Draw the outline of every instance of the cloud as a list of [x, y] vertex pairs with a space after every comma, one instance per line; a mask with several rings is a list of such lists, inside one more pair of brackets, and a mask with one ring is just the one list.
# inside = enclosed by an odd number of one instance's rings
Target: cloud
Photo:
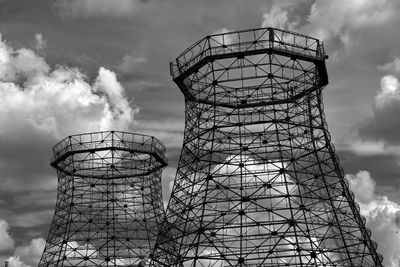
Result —
[[10, 267], [33, 267], [31, 266], [30, 266], [21, 261], [19, 257], [16, 257], [12, 256], [7, 259], [8, 265]]
[[[28, 193], [20, 194], [14, 196], [13, 202], [15, 205], [27, 207], [33, 204], [36, 206], [49, 206], [54, 207], [56, 203], [56, 196], [57, 192], [53, 190], [44, 190], [38, 191], [36, 190]], [[56, 186], [56, 180], [52, 185], [52, 187]]]
[[[133, 119], [133, 115], [138, 111], [130, 107], [123, 88], [116, 79], [114, 73], [101, 67], [97, 77], [92, 85], [88, 82], [88, 78], [76, 68], [70, 68], [62, 66], [57, 66], [52, 70], [44, 59], [31, 50], [25, 48], [14, 50], [4, 42], [0, 42], [0, 108], [1, 112], [0, 119], [0, 125], [4, 127], [0, 134], [8, 131], [30, 126], [33, 131], [50, 134], [58, 138], [76, 132], [95, 130], [106, 130], [114, 127], [126, 129]], [[6, 125], [15, 127], [5, 127]]]
[[385, 147], [385, 146], [384, 142], [380, 141], [380, 142], [369, 141], [351, 140], [351, 142], [342, 147], [341, 146], [341, 150], [348, 150], [352, 151], [358, 155], [364, 156], [373, 155], [377, 155], [388, 154], [389, 152]]
[[381, 185], [378, 187], [379, 193], [380, 195], [384, 195], [388, 197], [390, 199], [397, 203], [400, 203], [400, 187], [396, 187], [389, 185]]
[[215, 36], [210, 40], [212, 48], [214, 46], [221, 46], [222, 44], [227, 45], [233, 44], [233, 43], [237, 42], [237, 35], [235, 34], [226, 34], [234, 31], [224, 27], [223, 27], [212, 32], [212, 35], [217, 34], [219, 35], [217, 36]]
[[[101, 66], [95, 78], [91, 80], [79, 69], [60, 65], [50, 66], [44, 58], [31, 49], [23, 48], [15, 49], [6, 42], [0, 39], [0, 145], [2, 149], [0, 153], [0, 191], [2, 206], [0, 211], [12, 226], [26, 229], [14, 233], [18, 241], [28, 237], [32, 231], [36, 232], [35, 236], [43, 234], [42, 226], [49, 223], [54, 213], [55, 190], [57, 183], [56, 173], [48, 165], [52, 146], [60, 139], [72, 134], [105, 130], [131, 130], [134, 126], [138, 108], [127, 98], [125, 90], [118, 81], [114, 72]], [[37, 266], [45, 241], [41, 238], [36, 238], [26, 245], [17, 246], [12, 257], [8, 258], [9, 266]], [[8, 231], [8, 224], [0, 219], [0, 250], [13, 250], [15, 243]], [[44, 49], [45, 42], [40, 34], [35, 37], [37, 42], [36, 49]], [[31, 192], [37, 189], [37, 194]], [[17, 191], [20, 197], [15, 197]]]
[[[7, 259], [10, 267], [26, 267], [37, 266], [44, 249], [45, 241], [42, 237], [32, 239], [27, 245], [19, 246], [15, 248], [13, 255]], [[14, 249], [15, 242], [8, 232], [9, 228], [8, 223], [4, 220], [0, 219], [0, 251], [5, 251]]]
[[[363, 140], [358, 136], [348, 135], [346, 140], [341, 140], [336, 147], [337, 147], [339, 151], [346, 151], [351, 152], [358, 156], [366, 157], [371, 156], [381, 156], [400, 157], [400, 145], [396, 144], [388, 144], [383, 140], [371, 140], [369, 139]], [[363, 133], [363, 139], [365, 139], [366, 133]], [[389, 136], [392, 133], [388, 133]]]
[[21, 83], [30, 77], [35, 77], [44, 75], [49, 72], [50, 68], [43, 58], [39, 56], [33, 51], [29, 49], [23, 48], [16, 50], [13, 49], [4, 42], [0, 40], [0, 79], [2, 87], [6, 85], [12, 86], [12, 83]]
[[275, 3], [268, 12], [263, 14], [262, 28], [263, 27], [271, 27], [280, 29], [293, 30], [298, 26], [299, 22], [298, 18], [292, 18], [289, 14], [291, 10], [292, 9], [300, 3], [298, 3], [291, 5], [283, 5], [283, 7], [281, 3]]
[[378, 66], [378, 69], [383, 71], [390, 72], [400, 72], [400, 58], [396, 57], [395, 58], [392, 62], [389, 62], [383, 65]]
[[[3, 128], [0, 133], [5, 133], [27, 127], [36, 132], [52, 135], [59, 138], [72, 133], [99, 130], [106, 130], [114, 128], [126, 129], [131, 122], [136, 111], [131, 109], [120, 84], [115, 80], [115, 74], [101, 67], [97, 77], [92, 86], [87, 82], [87, 78], [78, 70], [59, 66], [51, 72], [40, 72], [32, 63], [32, 69], [27, 70], [19, 69], [13, 73], [9, 68], [5, 69], [11, 71], [7, 75], [15, 74], [5, 82], [0, 82], [0, 103], [1, 107], [0, 124]], [[27, 79], [21, 86], [18, 82], [18, 78]], [[4, 127], [7, 125], [15, 127]], [[22, 75], [17, 78], [17, 74]]]
[[16, 227], [29, 228], [43, 225], [48, 224], [51, 220], [54, 214], [54, 208], [50, 209], [35, 211], [26, 211], [22, 213], [13, 213], [9, 214], [5, 213], [10, 216], [8, 216], [8, 220], [12, 225]]
[[14, 248], [14, 241], [9, 232], [9, 227], [8, 223], [4, 220], [0, 219], [0, 251], [10, 250]]
[[46, 43], [46, 42], [43, 37], [42, 33], [37, 33], [34, 38], [35, 40], [35, 47], [36, 51], [41, 51], [45, 49], [47, 44]]
[[7, 259], [8, 265], [10, 267], [32, 267], [37, 266], [39, 262], [44, 249], [45, 244], [45, 240], [42, 238], [35, 238], [30, 241], [30, 243], [24, 246], [20, 246], [15, 249], [14, 253], [15, 254]]
[[[394, 74], [387, 74], [382, 77], [380, 81], [380, 87], [375, 96], [372, 116], [366, 119], [359, 125], [358, 132], [359, 136], [368, 142], [369, 140], [381, 142], [387, 147], [394, 146], [398, 146], [400, 143], [400, 131], [398, 126], [400, 123], [400, 119], [398, 115], [400, 111], [400, 81]], [[380, 69], [389, 72], [396, 72], [398, 67], [400, 69], [400, 60], [396, 57], [393, 61], [377, 67]]]
[[346, 175], [346, 178], [349, 180], [350, 188], [355, 194], [356, 200], [360, 205], [360, 211], [367, 221], [367, 227], [371, 229], [372, 233], [372, 239], [378, 243], [378, 252], [384, 256], [384, 266], [391, 267], [396, 267], [400, 266], [400, 241], [400, 205], [390, 200], [385, 196], [380, 196], [375, 193], [375, 182], [367, 171], [361, 171], [354, 175]]
[[[399, 155], [398, 150], [400, 142], [400, 119], [397, 115], [400, 111], [399, 77], [395, 77], [400, 69], [400, 57], [393, 57], [397, 54], [393, 47], [398, 41], [397, 29], [394, 22], [398, 22], [399, 2], [394, 0], [385, 0], [378, 3], [373, 1], [363, 0], [349, 1], [345, 0], [331, 1], [316, 0], [308, 1], [308, 5], [294, 1], [273, 1], [271, 7], [264, 15], [263, 26], [276, 25], [294, 30], [323, 40], [330, 56], [329, 64], [331, 69], [328, 69], [332, 84], [328, 86], [326, 107], [332, 130], [333, 138], [343, 143], [337, 145], [343, 150], [350, 150], [360, 155], [372, 155], [395, 154]], [[388, 75], [380, 77], [376, 69], [377, 64], [380, 70], [386, 71]], [[390, 58], [390, 62], [382, 64], [382, 58]], [[372, 111], [369, 101], [374, 98], [374, 105]], [[335, 114], [330, 116], [333, 109]], [[374, 85], [379, 83], [380, 78], [380, 86]], [[295, 15], [300, 16], [298, 20]], [[346, 77], [350, 74], [352, 78]]]
[[122, 60], [117, 67], [118, 70], [124, 74], [131, 73], [136, 70], [138, 66], [142, 64], [147, 62], [147, 58], [146, 58], [142, 56], [138, 56], [134, 54], [128, 54], [123, 56]]
[[[0, 42], [0, 82], [1, 108], [0, 122], [2, 126], [9, 125], [30, 127], [38, 132], [51, 134], [58, 138], [75, 131], [105, 130], [114, 127], [125, 129], [129, 127], [134, 115], [139, 110], [130, 108], [129, 102], [126, 98], [124, 90], [113, 72], [102, 67], [98, 70], [98, 75], [93, 84], [89, 84], [87, 76], [77, 69], [63, 66], [57, 66], [52, 70], [43, 58], [37, 55], [31, 50], [25, 48], [14, 50], [4, 42]], [[4, 128], [13, 129], [20, 127], [4, 127], [0, 133], [8, 132]]]
[[[13, 233], [17, 240], [32, 238], [29, 233], [35, 231], [35, 236], [44, 234], [44, 225], [49, 224], [54, 213], [55, 190], [57, 185], [56, 172], [49, 167], [49, 159], [52, 155], [51, 148], [58, 140], [72, 134], [105, 130], [133, 130], [138, 109], [127, 97], [125, 90], [118, 81], [114, 72], [100, 66], [95, 78], [91, 80], [79, 69], [60, 65], [50, 66], [44, 58], [31, 49], [24, 48], [14, 49], [7, 42], [0, 40], [0, 148], [0, 195], [3, 203], [0, 208], [0, 212], [13, 227], [20, 227], [20, 231]], [[44, 239], [34, 239], [27, 245], [17, 247], [13, 256], [9, 258], [10, 266], [36, 266]], [[8, 224], [0, 220], [0, 250], [13, 249], [15, 242], [7, 231]], [[31, 193], [36, 190], [41, 200], [37, 201], [38, 196]], [[43, 36], [36, 39], [43, 40]]]
[[37, 266], [39, 262], [45, 246], [46, 241], [42, 238], [35, 238], [30, 241], [30, 243], [24, 246], [20, 246], [15, 249], [14, 253], [14, 257], [18, 259], [24, 263], [31, 266]]
[[138, 120], [138, 128], [141, 133], [154, 136], [158, 139], [165, 144], [168, 149], [174, 149], [181, 148], [183, 140], [183, 135], [182, 135], [184, 127], [184, 119], [167, 119], [165, 120]]
[[308, 6], [304, 1], [274, 1], [268, 12], [263, 14], [262, 27], [275, 27], [297, 31], [314, 37], [327, 42], [331, 42], [330, 55], [335, 54], [340, 47], [355, 47], [359, 49], [357, 44], [361, 45], [364, 38], [368, 38], [368, 32], [375, 32], [376, 28], [387, 23], [393, 23], [393, 20], [397, 15], [396, 9], [398, 5], [395, 0], [384, 0], [379, 2], [367, 0], [358, 0], [354, 1], [342, 0], [333, 1], [315, 0], [303, 16], [296, 15], [299, 11], [304, 12], [303, 8]]
[[375, 101], [372, 116], [363, 121], [359, 126], [358, 133], [360, 137], [366, 140], [372, 140], [382, 142], [387, 146], [395, 146], [400, 144], [400, 130], [398, 126], [400, 123], [400, 118], [398, 115], [400, 112], [400, 83], [398, 78], [392, 75], [386, 75], [381, 78], [380, 88], [375, 97]]
[[375, 103], [378, 108], [382, 108], [383, 107], [388, 103], [394, 100], [397, 100], [398, 104], [400, 104], [400, 93], [399, 91], [400, 87], [400, 83], [397, 77], [396, 77], [392, 75], [385, 75], [385, 76], [381, 78], [381, 85], [380, 89], [378, 93], [375, 97]]
[[118, 4], [112, 1], [106, 0], [58, 0], [54, 5], [56, 11], [60, 16], [73, 18], [78, 17], [108, 16], [117, 17], [126, 17], [131, 15], [139, 10], [146, 1], [144, 0], [118, 0]]
[[345, 0], [329, 1], [318, 0], [312, 5], [308, 19], [309, 24], [304, 29], [310, 34], [318, 38], [325, 40], [332, 38], [338, 38], [345, 43], [349, 41], [351, 31], [361, 28], [367, 28], [372, 25], [376, 26], [377, 25], [388, 21], [396, 14], [393, 9], [394, 1], [386, 0], [378, 2], [366, 0], [349, 1]]
[[[316, 0], [308, 2], [310, 6], [300, 4], [296, 1], [286, 2], [274, 1], [269, 10], [264, 14], [263, 25], [274, 24], [300, 32], [323, 40], [329, 56], [331, 84], [328, 89], [326, 106], [334, 109], [335, 115], [328, 117], [332, 129], [339, 129], [331, 132], [334, 138], [343, 142], [338, 146], [353, 151], [360, 155], [387, 154], [396, 154], [400, 144], [400, 119], [398, 115], [400, 111], [400, 83], [398, 74], [400, 70], [400, 62], [399, 51], [396, 46], [398, 42], [397, 25], [399, 21], [398, 12], [400, 8], [400, 1], [390, 0], [385, 0], [381, 2], [362, 0], [349, 1], [345, 0], [331, 1]], [[380, 77], [375, 67], [388, 73]], [[382, 64], [382, 58], [390, 58], [389, 62]], [[374, 99], [372, 110], [369, 102]], [[353, 133], [353, 140], [348, 141]], [[300, 20], [296, 18], [296, 14], [300, 16]], [[332, 112], [327, 109], [327, 113]]]
[[86, 75], [76, 68], [58, 65], [52, 68], [46, 63], [45, 59], [29, 49], [23, 48], [15, 50], [4, 41], [0, 41], [0, 144], [2, 148], [0, 155], [0, 183], [2, 190], [41, 189], [46, 188], [50, 189], [55, 187], [54, 174], [49, 175], [48, 160], [51, 156], [50, 149], [58, 140], [72, 134], [105, 130], [131, 130], [134, 126], [134, 117], [138, 111], [138, 107], [132, 108], [132, 103], [127, 99], [125, 91], [113, 72], [100, 66], [96, 79], [91, 83]]
[[376, 197], [375, 194], [375, 187], [376, 183], [375, 182], [371, 177], [369, 172], [365, 171], [360, 171], [355, 175], [350, 175], [347, 177], [350, 183], [350, 187], [357, 198], [363, 203], [367, 203], [371, 201]]

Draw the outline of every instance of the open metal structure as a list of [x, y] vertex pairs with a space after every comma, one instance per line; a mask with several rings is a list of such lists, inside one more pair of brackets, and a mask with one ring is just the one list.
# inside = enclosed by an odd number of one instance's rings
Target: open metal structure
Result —
[[58, 186], [56, 208], [44, 251], [39, 266], [145, 266], [149, 261], [164, 214], [163, 204], [161, 192], [161, 173], [167, 162], [165, 155], [165, 147], [155, 137], [123, 132], [110, 131], [68, 136], [53, 147], [54, 156], [51, 160], [51, 165], [58, 170]]
[[382, 257], [376, 253], [376, 243], [371, 240], [371, 233], [368, 229], [346, 181], [328, 131], [323, 110], [322, 90], [329, 82], [325, 63], [326, 57], [322, 43], [317, 39], [292, 32], [269, 28], [262, 28], [207, 36], [184, 51], [170, 66], [172, 78], [185, 96], [186, 118], [183, 147], [165, 221], [154, 252], [154, 265], [165, 266], [274, 266], [345, 266], [370, 267], [382, 266]]

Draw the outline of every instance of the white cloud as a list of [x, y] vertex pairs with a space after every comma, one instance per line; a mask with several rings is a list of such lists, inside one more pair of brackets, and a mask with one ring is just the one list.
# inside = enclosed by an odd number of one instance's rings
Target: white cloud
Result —
[[391, 201], [385, 197], [380, 197], [366, 205], [361, 205], [362, 214], [367, 218], [367, 225], [372, 231], [372, 237], [378, 244], [378, 250], [384, 257], [384, 265], [388, 267], [396, 267], [400, 266], [400, 233], [399, 235], [400, 227], [399, 223], [400, 217], [400, 205]]
[[36, 239], [32, 239], [30, 243], [25, 246], [21, 246], [17, 247], [16, 248], [14, 252], [14, 257], [18, 259], [24, 263], [31, 266], [37, 266], [39, 262], [45, 246], [46, 241], [42, 238], [34, 238]]
[[[29, 244], [16, 247], [12, 256], [7, 259], [10, 267], [26, 267], [37, 266], [39, 262], [44, 249], [45, 244], [45, 240], [40, 237], [31, 240]], [[15, 242], [8, 232], [9, 228], [8, 223], [0, 218], [0, 251], [5, 251], [14, 249]]]
[[375, 190], [375, 182], [367, 171], [361, 171], [354, 175], [346, 175], [346, 177], [349, 181], [351, 190], [355, 193], [356, 200], [359, 201], [361, 214], [367, 218], [367, 226], [372, 230], [372, 239], [378, 243], [378, 252], [382, 254], [384, 258], [384, 266], [391, 267], [396, 267], [400, 266], [400, 214], [400, 205], [390, 200], [385, 196], [376, 195]]
[[350, 31], [353, 29], [367, 27], [387, 22], [395, 13], [392, 8], [392, 2], [389, 0], [384, 0], [379, 2], [367, 0], [356, 0], [352, 1], [344, 0], [328, 1], [318, 0], [312, 5], [308, 19], [309, 25], [304, 29], [307, 29], [309, 34], [321, 39], [326, 40], [330, 38], [339, 37], [343, 42], [347, 43], [350, 37]]
[[4, 220], [0, 219], [0, 251], [10, 250], [14, 248], [14, 241], [8, 231], [9, 231], [9, 227], [8, 223]]
[[218, 34], [218, 36], [214, 36], [210, 41], [211, 42], [211, 46], [221, 46], [222, 44], [227, 45], [233, 44], [233, 43], [237, 42], [237, 34], [233, 33], [234, 34], [227, 34], [234, 31], [224, 27], [223, 27], [212, 32], [213, 36], [214, 34]]
[[20, 83], [29, 78], [33, 77], [42, 76], [48, 74], [50, 68], [43, 58], [39, 56], [33, 51], [29, 49], [23, 48], [16, 50], [14, 50], [4, 42], [0, 41], [0, 80], [2, 84], [7, 82], [14, 83]]
[[392, 62], [389, 62], [383, 65], [378, 66], [378, 69], [389, 72], [400, 72], [400, 58], [396, 57], [395, 58]]
[[399, 90], [400, 86], [400, 82], [397, 77], [396, 77], [392, 75], [385, 75], [385, 76], [381, 78], [380, 87], [380, 89], [375, 97], [375, 103], [378, 108], [383, 106], [387, 103], [393, 100], [400, 100], [400, 95]]
[[[293, 1], [289, 2], [283, 1], [274, 1], [269, 11], [263, 14], [262, 27], [275, 27], [283, 29], [295, 30], [322, 40], [326, 41], [338, 38], [346, 46], [351, 46], [359, 42], [360, 36], [355, 33], [358, 31], [368, 29], [390, 22], [397, 14], [394, 7], [397, 1], [389, 0], [376, 1], [364, 0], [338, 0], [332, 1], [316, 0], [311, 7], [305, 21], [301, 23], [299, 18], [295, 16], [293, 10], [304, 4], [302, 1]], [[335, 52], [331, 49], [331, 53]]]
[[99, 70], [99, 74], [93, 86], [93, 91], [101, 96], [106, 97], [107, 101], [107, 105], [104, 107], [107, 109], [106, 114], [106, 118], [109, 118], [104, 122], [103, 127], [106, 129], [110, 129], [114, 125], [118, 128], [126, 128], [133, 120], [133, 114], [139, 110], [134, 111], [130, 106], [129, 102], [126, 98], [125, 91], [121, 84], [117, 81], [115, 73], [102, 67]]
[[375, 182], [371, 177], [369, 172], [365, 171], [360, 171], [355, 175], [350, 175], [347, 177], [349, 181], [350, 185], [351, 188], [353, 192], [362, 203], [367, 203], [371, 201], [376, 197], [375, 194]]
[[385, 146], [384, 142], [380, 141], [378, 142], [370, 141], [352, 140], [349, 144], [343, 145], [342, 149], [340, 150], [350, 150], [359, 155], [367, 156], [372, 155], [379, 155], [386, 154], [390, 153]]
[[46, 48], [46, 42], [43, 37], [42, 33], [38, 33], [36, 34], [35, 35], [35, 48], [37, 51], [41, 51]]
[[125, 130], [130, 127], [134, 114], [138, 111], [131, 108], [126, 98], [124, 89], [117, 80], [113, 72], [101, 67], [93, 84], [89, 83], [87, 77], [76, 68], [57, 66], [52, 70], [42, 57], [27, 49], [14, 50], [5, 43], [0, 41], [0, 113], [0, 124], [2, 128], [0, 135], [10, 131], [33, 130], [40, 133], [50, 134], [58, 138], [74, 133], [102, 130], [116, 129]]
[[10, 267], [33, 267], [31, 266], [30, 266], [21, 261], [19, 257], [16, 257], [12, 256], [7, 259], [8, 265]]
[[[398, 78], [391, 74], [389, 74], [382, 77], [380, 83], [380, 89], [375, 97], [375, 103], [378, 108], [383, 106], [387, 103], [393, 100], [397, 100], [400, 101], [400, 82]], [[381, 66], [378, 66], [378, 69], [388, 72], [400, 72], [400, 60], [397, 56], [393, 61], [385, 64]]]
[[147, 58], [146, 58], [142, 56], [138, 56], [134, 54], [126, 54], [128, 55], [124, 55], [121, 62], [120, 63], [117, 67], [122, 73], [130, 73], [135, 70], [138, 66], [139, 65], [147, 62]]
[[359, 156], [378, 156], [389, 155], [399, 157], [400, 155], [400, 146], [398, 145], [389, 144], [382, 140], [361, 140], [359, 136], [354, 136], [350, 134], [346, 137], [348, 138], [337, 143], [340, 144], [336, 146], [339, 151], [349, 151]]
[[[358, 133], [360, 137], [363, 137], [364, 142], [356, 142], [349, 147], [354, 147], [358, 143], [358, 150], [362, 150], [367, 151], [371, 148], [380, 153], [374, 153], [377, 154], [390, 154], [400, 156], [399, 136], [398, 125], [400, 120], [398, 114], [400, 110], [400, 83], [399, 78], [391, 74], [383, 76], [380, 80], [380, 87], [375, 96], [374, 101], [374, 106], [372, 116], [362, 122], [358, 128]], [[369, 144], [369, 146], [362, 147], [363, 144]], [[374, 148], [370, 145], [375, 144]]]
[[134, 117], [139, 108], [133, 108], [123, 88], [112, 71], [100, 67], [96, 78], [91, 82], [87, 76], [76, 68], [61, 66], [50, 67], [43, 58], [30, 49], [23, 48], [15, 50], [4, 41], [0, 41], [0, 145], [2, 149], [0, 156], [0, 186], [1, 190], [16, 191], [35, 189], [40, 190], [46, 189], [54, 190], [56, 184], [55, 173], [49, 174], [48, 159], [51, 155], [51, 146], [60, 139], [72, 134], [108, 130], [115, 130], [130, 131], [135, 125]]
[[273, 5], [268, 13], [263, 13], [263, 18], [262, 27], [271, 27], [281, 29], [292, 30], [296, 28], [299, 22], [298, 20], [293, 20], [291, 21], [288, 14], [289, 12], [290, 6], [287, 6]]
[[99, 16], [109, 16], [124, 17], [129, 16], [138, 11], [139, 8], [141, 8], [143, 0], [118, 0], [117, 4], [115, 1], [104, 0], [58, 0], [55, 4], [55, 8], [59, 15], [63, 17], [77, 17], [84, 16], [82, 17]]

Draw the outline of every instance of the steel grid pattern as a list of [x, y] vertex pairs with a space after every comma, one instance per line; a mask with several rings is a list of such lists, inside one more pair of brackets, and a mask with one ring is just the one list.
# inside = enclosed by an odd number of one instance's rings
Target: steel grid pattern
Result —
[[70, 136], [57, 143], [53, 149], [54, 154], [50, 164], [57, 169], [58, 179], [57, 199], [55, 212], [43, 254], [39, 266], [142, 266], [149, 261], [157, 236], [162, 221], [165, 216], [161, 192], [161, 170], [168, 164], [165, 155], [165, 148], [155, 137], [123, 132], [109, 131]]
[[371, 240], [371, 233], [365, 226], [365, 219], [360, 215], [358, 206], [341, 169], [327, 127], [323, 110], [322, 90], [328, 82], [323, 45], [317, 39], [291, 32], [269, 28], [265, 28], [207, 36], [182, 53], [170, 66], [173, 79], [185, 96], [186, 118], [183, 147], [165, 221], [154, 252], [154, 266], [327, 266], [354, 266], [363, 267], [382, 266], [382, 258], [376, 251], [376, 243]]

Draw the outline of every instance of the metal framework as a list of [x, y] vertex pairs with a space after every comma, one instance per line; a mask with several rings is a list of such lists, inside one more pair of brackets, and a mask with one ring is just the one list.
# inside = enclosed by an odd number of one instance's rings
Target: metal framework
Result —
[[376, 251], [376, 243], [371, 240], [371, 232], [365, 226], [365, 219], [360, 215], [358, 206], [341, 169], [327, 127], [323, 110], [322, 89], [329, 83], [325, 64], [326, 56], [321, 42], [314, 38], [291, 32], [270, 28], [262, 28], [207, 36], [184, 51], [170, 66], [172, 78], [185, 96], [186, 110], [186, 120], [183, 147], [163, 229], [158, 239], [154, 255], [154, 265], [169, 266], [343, 266], [373, 267], [382, 266], [382, 258]]
[[168, 164], [165, 155], [165, 147], [155, 137], [123, 132], [109, 131], [69, 136], [58, 143], [53, 147], [54, 156], [51, 160], [51, 165], [57, 169], [58, 179], [57, 199], [55, 212], [44, 251], [39, 266], [144, 266], [148, 262], [156, 241], [160, 225], [165, 215], [161, 192], [161, 171]]

